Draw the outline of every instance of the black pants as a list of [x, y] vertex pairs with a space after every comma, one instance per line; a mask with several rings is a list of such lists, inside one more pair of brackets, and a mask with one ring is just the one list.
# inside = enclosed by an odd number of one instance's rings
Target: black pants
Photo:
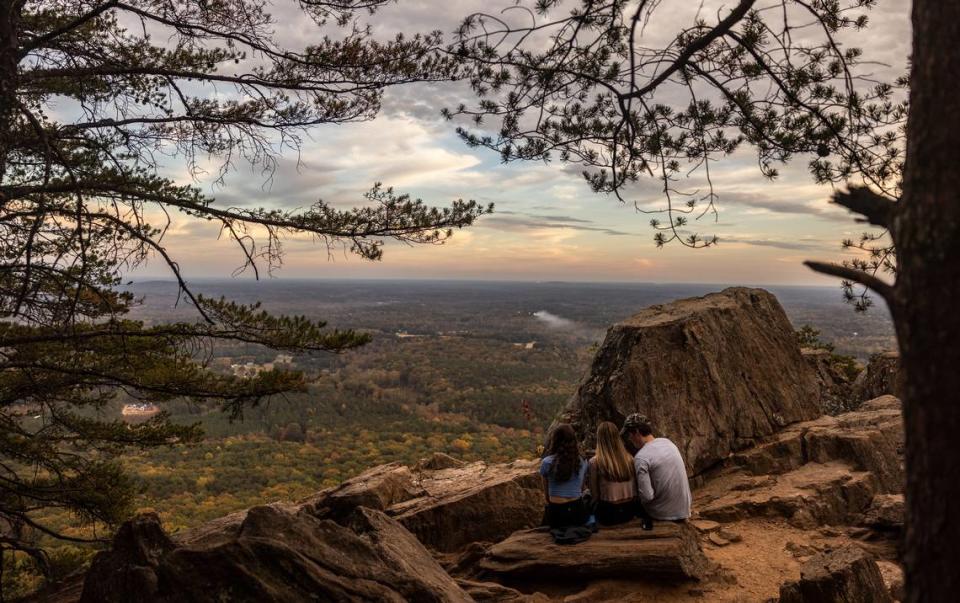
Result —
[[638, 505], [634, 501], [628, 500], [629, 501], [618, 503], [614, 503], [606, 501], [598, 501], [595, 513], [598, 522], [602, 525], [615, 525], [624, 523], [634, 518], [637, 514]]
[[582, 498], [577, 500], [562, 504], [554, 503], [548, 503], [546, 511], [546, 523], [551, 528], [560, 528], [570, 526], [575, 526], [584, 525], [588, 518], [588, 510]]

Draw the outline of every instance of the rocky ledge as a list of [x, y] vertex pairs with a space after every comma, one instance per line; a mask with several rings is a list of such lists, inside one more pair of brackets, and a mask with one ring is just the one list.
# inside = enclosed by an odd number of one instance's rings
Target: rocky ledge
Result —
[[[533, 460], [497, 465], [463, 464], [439, 455], [412, 468], [397, 464], [383, 465], [299, 503], [275, 503], [234, 514], [172, 537], [165, 534], [155, 515], [141, 516], [121, 527], [111, 550], [98, 555], [86, 577], [81, 601], [209, 601], [213, 596], [232, 601], [549, 601], [580, 594], [592, 601], [636, 600], [659, 595], [671, 600], [766, 600], [777, 596], [782, 584], [784, 601], [829, 601], [804, 594], [832, 589], [876, 588], [879, 575], [885, 594], [903, 589], [896, 554], [902, 521], [899, 402], [890, 396], [867, 402], [859, 411], [795, 424], [754, 447], [739, 452], [699, 478], [695, 493], [697, 516], [685, 524], [658, 522], [653, 531], [644, 531], [635, 522], [601, 530], [584, 543], [559, 547], [537, 524], [543, 506]], [[849, 545], [859, 552], [831, 555]], [[46, 600], [76, 601], [74, 596]]]

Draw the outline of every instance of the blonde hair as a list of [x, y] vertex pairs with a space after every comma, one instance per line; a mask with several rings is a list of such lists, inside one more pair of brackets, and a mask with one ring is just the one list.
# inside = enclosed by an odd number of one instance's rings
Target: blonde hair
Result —
[[633, 478], [634, 472], [633, 458], [625, 448], [616, 425], [611, 422], [603, 422], [597, 427], [596, 465], [600, 477], [608, 481], [619, 482], [629, 481]]

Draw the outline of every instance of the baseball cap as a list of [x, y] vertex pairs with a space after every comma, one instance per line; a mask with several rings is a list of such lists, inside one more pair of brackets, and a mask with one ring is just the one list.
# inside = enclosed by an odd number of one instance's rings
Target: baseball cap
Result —
[[621, 435], [626, 435], [627, 432], [642, 425], [649, 425], [649, 421], [647, 417], [640, 413], [633, 413], [628, 415], [624, 421], [623, 426], [620, 431]]

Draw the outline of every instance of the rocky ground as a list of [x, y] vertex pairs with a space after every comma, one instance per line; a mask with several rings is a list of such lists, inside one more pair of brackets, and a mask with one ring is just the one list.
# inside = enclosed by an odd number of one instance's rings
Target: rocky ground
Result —
[[[695, 517], [684, 523], [658, 522], [650, 532], [633, 523], [601, 530], [585, 543], [561, 548], [538, 525], [543, 510], [536, 462], [465, 464], [440, 453], [413, 466], [383, 465], [303, 501], [254, 507], [181, 534], [167, 535], [155, 515], [143, 515], [121, 527], [111, 550], [98, 555], [88, 573], [37, 599], [47, 601], [171, 603], [193, 601], [461, 601], [514, 602], [656, 601], [767, 602], [893, 601], [902, 597], [902, 574], [897, 557], [903, 522], [902, 424], [899, 400], [884, 394], [840, 415], [823, 414], [825, 389], [810, 361], [802, 356], [774, 297], [759, 290], [738, 289], [658, 308], [612, 328], [590, 372], [565, 411], [582, 429], [633, 410], [648, 413], [694, 462], [688, 464], [695, 497]], [[685, 370], [658, 369], [666, 358], [681, 362]]]

